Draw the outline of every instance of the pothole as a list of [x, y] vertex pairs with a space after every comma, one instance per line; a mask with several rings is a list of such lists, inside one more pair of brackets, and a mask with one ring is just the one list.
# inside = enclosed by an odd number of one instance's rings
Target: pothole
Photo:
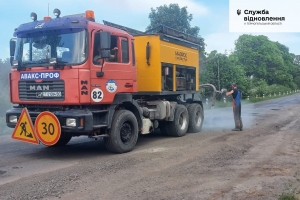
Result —
[[7, 171], [4, 171], [0, 170], [0, 175], [7, 173], [5, 172]]

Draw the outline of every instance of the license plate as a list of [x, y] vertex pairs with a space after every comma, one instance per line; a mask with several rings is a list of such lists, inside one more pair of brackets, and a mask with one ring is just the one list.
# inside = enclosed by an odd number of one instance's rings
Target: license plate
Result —
[[62, 93], [60, 92], [43, 92], [41, 93], [42, 97], [62, 97]]

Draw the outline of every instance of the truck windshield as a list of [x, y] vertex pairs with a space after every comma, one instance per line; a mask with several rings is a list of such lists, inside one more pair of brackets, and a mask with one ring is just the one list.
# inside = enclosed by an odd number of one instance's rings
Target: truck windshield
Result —
[[15, 53], [14, 60], [17, 60], [21, 62], [23, 66], [35, 66], [42, 64], [47, 65], [50, 58], [56, 58], [58, 62], [62, 63], [77, 64], [81, 63], [85, 61], [87, 56], [86, 49], [87, 37], [85, 29], [79, 29], [70, 31], [70, 29], [66, 30], [60, 29], [61, 30], [43, 31], [37, 32], [24, 34], [20, 34], [17, 39], [17, 43]]

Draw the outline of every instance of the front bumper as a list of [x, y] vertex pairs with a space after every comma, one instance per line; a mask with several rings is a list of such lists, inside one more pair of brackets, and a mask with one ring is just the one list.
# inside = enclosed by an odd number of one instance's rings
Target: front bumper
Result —
[[[88, 133], [92, 131], [93, 129], [93, 116], [92, 112], [86, 109], [69, 109], [71, 110], [61, 111], [51, 111], [58, 119], [60, 123], [62, 132], [83, 133]], [[18, 120], [20, 116], [23, 108], [21, 107], [16, 107], [18, 108], [13, 108], [7, 111], [6, 114], [6, 125], [11, 128], [15, 128], [16, 124], [9, 121], [10, 116], [17, 116]], [[32, 111], [28, 110], [28, 112], [32, 121], [33, 125], [34, 125], [36, 117], [42, 112]], [[72, 127], [73, 126], [67, 126], [66, 123], [66, 119], [69, 118], [75, 118], [76, 120], [76, 126]]]

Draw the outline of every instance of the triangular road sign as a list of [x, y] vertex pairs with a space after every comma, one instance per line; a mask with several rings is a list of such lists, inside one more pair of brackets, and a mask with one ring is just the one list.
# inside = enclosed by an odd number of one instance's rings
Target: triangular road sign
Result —
[[39, 144], [39, 142], [34, 131], [33, 125], [27, 109], [28, 108], [24, 108], [22, 111], [20, 116], [16, 125], [13, 133], [12, 136], [13, 139], [20, 140], [26, 142], [35, 144]]

